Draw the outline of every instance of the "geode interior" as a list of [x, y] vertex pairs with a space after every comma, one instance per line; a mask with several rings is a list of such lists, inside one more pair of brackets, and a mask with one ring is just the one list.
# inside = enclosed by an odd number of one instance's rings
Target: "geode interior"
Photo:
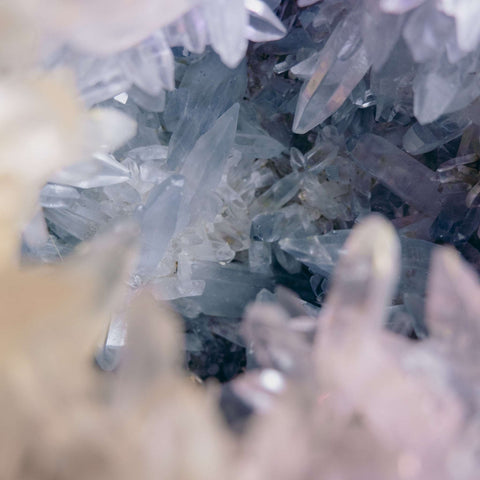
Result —
[[[136, 238], [137, 250], [129, 272], [126, 292], [113, 309], [104, 345], [96, 354], [97, 365], [104, 371], [121, 370], [128, 337], [131, 306], [147, 289], [160, 304], [166, 300], [183, 319], [185, 346], [184, 366], [202, 380], [213, 377], [223, 383], [220, 405], [233, 430], [243, 431], [248, 416], [264, 412], [289, 380], [308, 383], [305, 378], [320, 378], [320, 392], [306, 394], [309, 412], [337, 390], [340, 404], [311, 415], [321, 424], [332, 410], [332, 421], [323, 433], [304, 427], [299, 442], [319, 434], [318, 445], [329, 446], [313, 463], [291, 460], [291, 475], [276, 478], [312, 478], [320, 468], [324, 478], [474, 479], [480, 468], [475, 453], [480, 440], [471, 425], [478, 425], [479, 403], [475, 343], [479, 338], [478, 288], [473, 271], [480, 269], [480, 103], [480, 3], [467, 0], [205, 0], [176, 2], [152, 1], [119, 7], [101, 29], [101, 12], [88, 5], [81, 7], [86, 20], [69, 32], [37, 20], [46, 40], [36, 67], [49, 74], [66, 69], [73, 73], [80, 100], [92, 112], [109, 110], [119, 114], [103, 133], [101, 146], [82, 160], [55, 172], [40, 191], [38, 213], [23, 231], [21, 249], [23, 264], [60, 264], [84, 243], [119, 229]], [[359, 465], [360, 444], [372, 436], [377, 447], [391, 435], [382, 457]], [[327, 452], [344, 437], [346, 464], [338, 454], [329, 464]], [[300, 414], [288, 403], [284, 429]], [[274, 470], [259, 469], [255, 478], [273, 478]], [[445, 453], [445, 464], [434, 462], [434, 451]], [[127, 140], [120, 144], [113, 139], [120, 129]], [[355, 465], [347, 476], [338, 476], [345, 465]], [[165, 6], [165, 21], [152, 19]], [[467, 268], [453, 252], [454, 248], [471, 265]], [[451, 443], [436, 436], [456, 438]]]

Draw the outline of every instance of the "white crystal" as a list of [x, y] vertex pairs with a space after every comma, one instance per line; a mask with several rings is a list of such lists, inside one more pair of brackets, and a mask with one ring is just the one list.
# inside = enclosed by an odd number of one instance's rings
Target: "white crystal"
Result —
[[130, 139], [135, 136], [137, 129], [137, 125], [134, 120], [119, 110], [107, 108], [93, 108], [90, 112], [90, 123], [91, 135], [98, 143], [100, 148], [104, 151], [109, 152], [113, 152]]
[[475, 0], [439, 0], [439, 8], [443, 10], [446, 14], [454, 17], [456, 22], [456, 30], [459, 47], [465, 51], [471, 51], [476, 48], [480, 40], [480, 23], [477, 21], [480, 16], [480, 3]]
[[159, 94], [163, 89], [173, 90], [175, 86], [174, 79], [174, 61], [172, 52], [162, 32], [159, 30], [144, 40], [137, 46], [130, 49], [122, 53], [120, 57], [125, 74], [133, 83], [148, 94], [155, 96]]
[[128, 94], [127, 92], [123, 92], [113, 97], [114, 99], [115, 100], [122, 104], [126, 104], [128, 100]]
[[395, 13], [397, 14], [404, 13], [417, 7], [425, 2], [427, 0], [380, 0], [380, 5], [382, 9], [386, 12], [391, 13]]
[[245, 6], [250, 16], [246, 31], [247, 38], [252, 41], [261, 42], [277, 40], [283, 37], [286, 33], [286, 29], [270, 8], [262, 0], [245, 0]]
[[112, 155], [101, 153], [96, 153], [90, 161], [83, 161], [68, 167], [56, 173], [50, 180], [51, 182], [81, 188], [95, 188], [125, 182], [130, 179], [130, 174], [129, 170], [117, 161]]
[[231, 68], [235, 68], [241, 61], [246, 51], [247, 45], [246, 33], [248, 16], [243, 0], [206, 0], [203, 5], [204, 13], [206, 19], [210, 42], [213, 48], [219, 55], [224, 63]]
[[196, 7], [189, 11], [178, 20], [166, 28], [166, 32], [170, 46], [183, 46], [191, 52], [199, 53], [203, 52], [207, 44], [208, 39], [208, 35], [205, 18], [201, 7]]

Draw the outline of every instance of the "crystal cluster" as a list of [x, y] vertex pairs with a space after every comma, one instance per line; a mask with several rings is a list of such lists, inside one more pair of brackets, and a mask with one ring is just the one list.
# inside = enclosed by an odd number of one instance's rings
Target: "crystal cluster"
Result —
[[[476, 169], [465, 165], [476, 163], [476, 104], [472, 102], [478, 94], [476, 72], [462, 66], [465, 61], [474, 70], [476, 40], [466, 38], [460, 12], [466, 7], [459, 5], [453, 18], [445, 2], [405, 5], [401, 2], [355, 2], [327, 0], [306, 8], [271, 1], [283, 24], [265, 2], [240, 2], [238, 7], [212, 2], [199, 4], [133, 47], [110, 54], [93, 56], [68, 43], [49, 55], [47, 67], [72, 66], [81, 97], [89, 105], [96, 103], [123, 113], [138, 122], [137, 135], [118, 150], [106, 149], [87, 160], [55, 174], [41, 192], [40, 201], [50, 235], [45, 242], [26, 249], [26, 256], [48, 262], [65, 255], [77, 243], [89, 238], [113, 222], [132, 217], [141, 227], [141, 244], [138, 264], [132, 273], [132, 289], [148, 283], [160, 298], [176, 301], [178, 311], [192, 319], [200, 314], [236, 318], [260, 289], [291, 281], [291, 275], [303, 276], [303, 296], [322, 297], [326, 285], [322, 278], [330, 272], [320, 269], [307, 276], [302, 265], [312, 266], [301, 250], [310, 249], [309, 242], [333, 242], [332, 249], [338, 252], [343, 236], [327, 237], [334, 230], [347, 229], [370, 211], [380, 211], [396, 222], [401, 234], [420, 240], [454, 243], [476, 255], [476, 250], [469, 241], [478, 227], [480, 218], [476, 203]], [[412, 239], [410, 257], [426, 257], [418, 276], [425, 276], [427, 246]], [[439, 79], [448, 83], [448, 98], [431, 76], [446, 66], [456, 79], [451, 81], [442, 73]], [[242, 61], [246, 37], [261, 42], [251, 46], [247, 61]], [[209, 43], [218, 54], [206, 49]], [[221, 284], [222, 295], [215, 294]]]
[[[0, 352], [0, 407], [8, 420], [0, 435], [0, 458], [7, 479], [77, 478], [321, 479], [476, 480], [478, 474], [479, 379], [476, 364], [479, 323], [477, 272], [480, 268], [480, 74], [480, 3], [469, 0], [150, 0], [130, 1], [20, 0], [0, 5], [0, 91], [0, 301], [4, 330]], [[183, 344], [171, 322], [182, 325]], [[165, 309], [166, 301], [181, 320]]]

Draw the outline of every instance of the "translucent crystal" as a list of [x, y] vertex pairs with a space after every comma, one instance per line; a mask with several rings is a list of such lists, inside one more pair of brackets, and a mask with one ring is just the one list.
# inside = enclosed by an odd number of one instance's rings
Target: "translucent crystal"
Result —
[[[450, 249], [439, 249], [434, 252], [432, 260], [432, 269], [428, 287], [428, 299], [426, 305], [426, 318], [433, 339], [441, 340], [447, 343], [450, 354], [457, 358], [476, 357], [477, 353], [475, 346], [479, 331], [478, 318], [476, 313], [479, 308], [476, 293], [479, 289], [477, 275], [466, 265], [462, 261], [456, 252]], [[470, 364], [469, 369], [477, 370], [476, 364]], [[459, 318], [456, 312], [463, 311], [463, 315]]]
[[199, 139], [185, 160], [181, 172], [184, 176], [186, 184], [185, 201], [190, 207], [190, 217], [194, 219], [201, 214], [212, 221], [217, 212], [207, 215], [205, 209], [208, 198], [218, 185], [227, 161], [227, 157], [233, 145], [238, 117], [239, 105], [235, 104], [217, 120], [213, 126]]
[[443, 163], [437, 168], [437, 172], [442, 173], [453, 169], [459, 166], [467, 164], [473, 162], [477, 160], [476, 154], [467, 154], [469, 155], [464, 155], [450, 159]]
[[441, 206], [441, 197], [438, 184], [432, 180], [432, 172], [428, 168], [381, 137], [369, 133], [361, 137], [352, 153], [353, 159], [364, 169], [379, 180], [409, 204], [419, 210], [426, 212], [437, 212]]
[[404, 13], [417, 7], [427, 0], [380, 0], [380, 5], [383, 10], [390, 13]]
[[282, 372], [300, 374], [308, 370], [309, 357], [307, 353], [307, 344], [303, 341], [302, 334], [290, 328], [288, 312], [277, 305], [265, 303], [256, 303], [247, 310], [244, 326], [244, 335], [253, 343], [252, 347], [259, 362], [263, 367], [274, 368]]
[[403, 139], [403, 146], [406, 151], [412, 155], [416, 155], [428, 152], [462, 135], [463, 131], [470, 125], [470, 121], [462, 115], [456, 114], [452, 114], [440, 118], [434, 122], [423, 126], [418, 123], [412, 125], [406, 133]]
[[157, 299], [162, 301], [173, 300], [184, 297], [199, 296], [204, 292], [205, 286], [205, 282], [202, 280], [194, 280], [187, 281], [181, 280], [175, 275], [172, 276], [162, 277], [155, 280], [152, 285], [153, 293]]
[[137, 87], [133, 86], [129, 91], [129, 94], [134, 101], [141, 107], [145, 110], [155, 112], [163, 112], [165, 108], [166, 100], [166, 95], [163, 89], [158, 95], [152, 96], [144, 92]]
[[477, 205], [472, 205], [473, 200], [469, 201], [464, 192], [449, 195], [448, 198], [439, 214], [430, 228], [430, 234], [432, 239], [443, 242], [455, 244], [466, 242], [471, 236], [480, 224], [480, 210]]
[[266, 209], [271, 210], [275, 210], [282, 207], [296, 195], [300, 187], [300, 181], [303, 176], [299, 173], [294, 172], [284, 177], [267, 191], [255, 200], [251, 207], [251, 212], [254, 214]]
[[476, 20], [480, 14], [480, 7], [478, 3], [474, 1], [468, 0], [453, 1], [451, 0], [441, 0], [439, 3], [440, 8], [448, 15], [453, 16], [455, 19], [457, 36], [459, 47], [465, 51], [473, 51], [477, 46], [480, 39], [480, 29], [477, 21]]
[[244, 157], [257, 158], [264, 158], [266, 159], [278, 156], [285, 148], [282, 144], [273, 138], [255, 122], [255, 118], [250, 118], [247, 112], [241, 108], [235, 142], [236, 149], [240, 151]]
[[371, 87], [376, 97], [376, 120], [383, 119], [389, 121], [396, 116], [404, 115], [408, 119], [413, 116], [413, 91], [411, 86], [415, 72], [415, 65], [410, 51], [401, 39], [395, 47], [390, 57], [379, 71], [372, 71], [370, 79], [371, 83]]
[[173, 175], [152, 190], [141, 212], [141, 245], [139, 262], [136, 270], [139, 275], [148, 281], [155, 270], [158, 264], [165, 254], [169, 243], [175, 232], [177, 223], [178, 213], [182, 199], [185, 182], [184, 178], [178, 175]]
[[135, 160], [141, 162], [156, 161], [160, 165], [164, 165], [167, 158], [168, 151], [168, 147], [164, 145], [156, 145], [149, 145], [135, 148], [128, 151], [127, 157]]
[[249, 265], [250, 269], [254, 272], [259, 272], [270, 273], [271, 266], [272, 260], [272, 255], [271, 246], [267, 243], [253, 240], [250, 244], [249, 253]]
[[208, 38], [206, 23], [202, 13], [201, 7], [197, 7], [192, 9], [175, 22], [166, 28], [166, 33], [170, 46], [183, 46], [192, 52], [199, 53], [203, 52], [206, 46]]
[[[296, 260], [309, 267], [312, 272], [325, 276], [331, 275], [336, 264], [344, 251], [344, 244], [350, 232], [346, 230], [337, 230], [324, 235], [310, 236], [302, 238], [291, 238], [287, 237], [280, 240], [279, 245], [284, 251], [293, 256]], [[430, 256], [433, 244], [425, 241], [401, 237], [402, 253], [402, 269], [400, 281], [400, 292], [413, 292], [420, 293], [424, 291]]]
[[378, 0], [367, 0], [365, 3], [362, 28], [362, 37], [368, 57], [372, 62], [373, 69], [378, 71], [385, 64], [400, 36], [404, 22], [404, 17], [399, 15], [390, 15], [383, 12]]
[[126, 77], [121, 65], [116, 56], [105, 59], [100, 59], [94, 56], [80, 55], [76, 55], [72, 54], [72, 58], [66, 58], [66, 64], [72, 63], [76, 73], [76, 80], [79, 91], [80, 90], [82, 98], [89, 107], [108, 99], [129, 89], [132, 83], [130, 79]]
[[409, 17], [403, 32], [404, 37], [412, 53], [414, 60], [419, 63], [423, 63], [436, 58], [442, 54], [442, 50], [438, 48], [443, 42], [450, 32], [454, 31], [454, 24], [453, 20], [437, 10], [434, 4], [428, 2], [414, 11]]
[[126, 182], [130, 177], [129, 170], [121, 164], [111, 155], [101, 153], [97, 153], [92, 160], [79, 163], [66, 168], [57, 173], [51, 178], [51, 182], [81, 188], [93, 188]]
[[174, 89], [174, 64], [173, 55], [162, 32], [157, 31], [135, 47], [122, 53], [120, 57], [122, 66], [127, 77], [138, 87], [150, 95], [156, 96], [164, 89], [170, 90]]
[[192, 267], [192, 279], [205, 281], [205, 289], [201, 296], [183, 299], [184, 303], [176, 303], [177, 307], [186, 314], [190, 314], [188, 310], [183, 309], [188, 305], [185, 301], [189, 300], [197, 307], [193, 311], [195, 317], [200, 311], [207, 315], [231, 318], [237, 318], [241, 316], [245, 305], [254, 299], [257, 294], [262, 288], [273, 289], [273, 280], [271, 276], [258, 273], [253, 273], [243, 265], [230, 263], [226, 265], [210, 262], [193, 262]]
[[[242, 96], [246, 87], [246, 77], [245, 64], [241, 63], [235, 70], [225, 67], [215, 54], [210, 54], [200, 62], [193, 63], [186, 71], [179, 88], [173, 94], [171, 98], [167, 103], [167, 115], [169, 111], [170, 102], [178, 120], [169, 144], [168, 166], [173, 170], [180, 167], [186, 156], [191, 150], [200, 136], [210, 129], [214, 122]], [[205, 78], [203, 82], [198, 82], [199, 77]]]
[[214, 50], [218, 53], [224, 63], [231, 68], [235, 68], [241, 61], [245, 53], [247, 46], [247, 41], [246, 36], [248, 15], [243, 0], [207, 0], [203, 5], [210, 41]]
[[106, 108], [93, 108], [90, 112], [90, 123], [88, 126], [91, 131], [91, 136], [98, 143], [98, 148], [105, 152], [113, 152], [134, 136], [137, 130], [137, 124], [133, 119], [118, 110]]
[[367, 72], [371, 64], [367, 57], [367, 53], [362, 43], [359, 28], [359, 10], [354, 9], [343, 21], [339, 23], [321, 52], [317, 61], [313, 75], [302, 87], [296, 109], [293, 127], [293, 131], [297, 133], [305, 133], [325, 120], [337, 110], [344, 102], [353, 89], [360, 81]]
[[283, 37], [286, 33], [286, 29], [273, 12], [262, 0], [245, 0], [245, 7], [249, 15], [249, 22], [246, 29], [246, 34], [249, 40], [257, 42], [277, 40]]
[[78, 240], [85, 240], [89, 239], [109, 221], [109, 216], [98, 208], [97, 202], [87, 197], [83, 196], [69, 208], [52, 208], [44, 209], [44, 214], [50, 225], [51, 230], [59, 237], [71, 236]]
[[73, 205], [80, 197], [79, 192], [74, 188], [70, 186], [62, 185], [52, 183], [48, 183], [41, 189], [39, 201], [42, 207], [49, 208], [67, 208]]
[[443, 114], [465, 107], [472, 99], [477, 97], [479, 92], [476, 80], [474, 67], [475, 61], [473, 57], [468, 56], [461, 60], [458, 65], [451, 65], [445, 53], [437, 59], [431, 63], [422, 65], [419, 69], [414, 81], [413, 87], [415, 95], [414, 112], [419, 122], [423, 124], [432, 122]]
[[[378, 323], [385, 314], [385, 307], [389, 305], [395, 289], [400, 260], [400, 245], [392, 227], [380, 217], [372, 216], [356, 228], [352, 236], [348, 238], [336, 269], [331, 292], [328, 299], [328, 306], [333, 310], [326, 310], [324, 314], [327, 318], [336, 310], [335, 318], [330, 320], [336, 323], [335, 328], [349, 328], [342, 322], [348, 322], [353, 307], [358, 313], [357, 324], [352, 328], [360, 328], [361, 322], [366, 329], [373, 316]], [[331, 262], [331, 256], [328, 252], [328, 248], [332, 246], [333, 241], [337, 241], [337, 248], [336, 255], [338, 255], [338, 240], [342, 237], [346, 239], [345, 231], [342, 235], [331, 236], [325, 247], [318, 242], [315, 247], [323, 249], [323, 262]], [[357, 309], [363, 304], [364, 308]]]
[[331, 274], [336, 263], [342, 247], [348, 235], [349, 231], [337, 231], [326, 235], [302, 238], [287, 238], [280, 240], [279, 244], [281, 248], [302, 263], [306, 265], [316, 273], [327, 275]]

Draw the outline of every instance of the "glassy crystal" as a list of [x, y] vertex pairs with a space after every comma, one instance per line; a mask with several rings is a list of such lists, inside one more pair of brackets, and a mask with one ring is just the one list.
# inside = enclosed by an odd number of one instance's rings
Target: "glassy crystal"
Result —
[[51, 178], [51, 182], [81, 188], [90, 188], [101, 187], [126, 182], [130, 177], [130, 172], [111, 155], [101, 153], [97, 153], [91, 161], [85, 161], [69, 167], [57, 173]]
[[154, 187], [150, 193], [141, 213], [141, 246], [139, 263], [136, 270], [139, 275], [147, 279], [153, 274], [157, 265], [163, 257], [176, 228], [179, 208], [182, 200], [185, 181], [183, 177], [178, 175], [173, 175], [157, 186]]
[[366, 134], [360, 138], [352, 154], [354, 160], [369, 173], [377, 178], [385, 185], [409, 204], [420, 211], [436, 213], [441, 206], [441, 197], [438, 184], [432, 180], [432, 172], [428, 168], [381, 137], [370, 134]]
[[158, 95], [163, 89], [170, 90], [174, 90], [174, 62], [173, 55], [167, 42], [162, 32], [157, 31], [137, 46], [122, 53], [120, 58], [121, 64], [127, 77], [138, 87], [143, 91], [152, 96]]
[[186, 184], [185, 202], [190, 208], [190, 217], [193, 219], [201, 213], [205, 214], [205, 202], [218, 185], [224, 170], [228, 155], [233, 145], [238, 117], [239, 105], [235, 104], [217, 120], [213, 126], [200, 138], [184, 161], [181, 172], [184, 176]]
[[412, 155], [416, 155], [428, 152], [462, 135], [463, 131], [470, 125], [470, 121], [464, 117], [457, 114], [452, 114], [440, 118], [431, 124], [423, 125], [417, 123], [411, 126], [403, 138], [403, 146], [406, 151]]
[[[172, 106], [178, 116], [179, 121], [170, 140], [169, 147], [168, 164], [171, 169], [180, 167], [186, 156], [191, 150], [200, 136], [206, 132], [220, 116], [234, 104], [243, 94], [246, 87], [246, 77], [245, 66], [242, 62], [236, 69], [232, 70], [224, 66], [216, 55], [210, 53], [203, 61], [194, 63], [186, 71], [179, 88], [167, 103], [167, 111], [168, 113], [170, 101], [174, 102]], [[204, 78], [204, 82], [198, 82], [198, 77]]]
[[47, 183], [42, 189], [40, 193], [40, 203], [42, 207], [49, 208], [67, 208], [72, 206], [80, 197], [79, 192], [73, 187], [51, 183]]
[[371, 65], [367, 57], [367, 53], [362, 43], [359, 30], [359, 10], [353, 10], [336, 28], [318, 57], [312, 76], [302, 88], [296, 109], [293, 130], [297, 133], [304, 133], [321, 123], [336, 111], [344, 102], [353, 89], [360, 81], [367, 72]]

